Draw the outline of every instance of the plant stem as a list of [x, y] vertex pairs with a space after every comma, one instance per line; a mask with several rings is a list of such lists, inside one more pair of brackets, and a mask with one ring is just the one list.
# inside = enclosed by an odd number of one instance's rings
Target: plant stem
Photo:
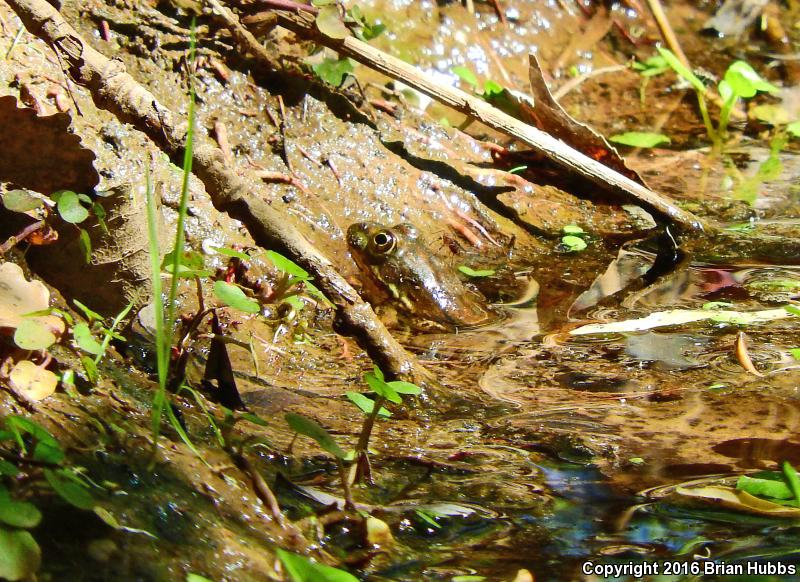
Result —
[[345, 500], [345, 510], [354, 510], [355, 506], [353, 500], [347, 473], [344, 463], [342, 459], [337, 458], [337, 462]]
[[356, 483], [360, 477], [359, 468], [361, 465], [361, 455], [368, 455], [368, 446], [374, 424], [378, 414], [385, 400], [383, 396], [378, 395], [375, 399], [372, 411], [365, 419], [362, 428], [354, 453], [354, 463], [351, 469], [349, 479], [350, 483]]
[[698, 105], [706, 130], [712, 142], [714, 151], [717, 152], [721, 151], [721, 143], [719, 134], [714, 128], [709, 115], [706, 102], [702, 93], [696, 91], [697, 101], [698, 99]]

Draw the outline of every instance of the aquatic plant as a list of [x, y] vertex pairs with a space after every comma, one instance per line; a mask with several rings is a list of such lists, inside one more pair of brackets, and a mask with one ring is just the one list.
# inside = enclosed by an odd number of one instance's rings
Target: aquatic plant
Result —
[[365, 382], [375, 394], [374, 400], [362, 395], [365, 406], [363, 407], [356, 402], [356, 405], [366, 414], [354, 453], [354, 464], [351, 469], [350, 476], [350, 481], [354, 483], [359, 481], [362, 477], [370, 475], [370, 467], [368, 455], [369, 442], [374, 424], [379, 416], [387, 416], [382, 406], [386, 401], [399, 405], [403, 403], [402, 395], [419, 395], [422, 391], [420, 387], [412, 383], [403, 381], [387, 381], [383, 373], [378, 366], [374, 366], [372, 371], [365, 374], [363, 378]]

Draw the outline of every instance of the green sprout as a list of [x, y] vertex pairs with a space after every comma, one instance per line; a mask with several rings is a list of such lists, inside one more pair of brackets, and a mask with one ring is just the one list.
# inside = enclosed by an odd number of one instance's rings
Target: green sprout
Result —
[[697, 97], [699, 107], [707, 133], [712, 141], [715, 151], [721, 151], [724, 140], [727, 136], [727, 130], [731, 113], [739, 99], [750, 99], [760, 92], [776, 93], [779, 89], [762, 78], [750, 65], [743, 61], [736, 61], [729, 66], [722, 81], [719, 82], [717, 89], [722, 100], [722, 104], [718, 126], [714, 128], [709, 115], [706, 100], [707, 89], [704, 83], [670, 51], [664, 48], [658, 47], [659, 55], [664, 59], [665, 63], [692, 86]]

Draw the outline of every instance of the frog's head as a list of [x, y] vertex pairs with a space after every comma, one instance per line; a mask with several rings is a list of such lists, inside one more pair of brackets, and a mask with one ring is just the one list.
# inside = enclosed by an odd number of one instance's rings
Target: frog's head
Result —
[[452, 267], [446, 264], [419, 241], [417, 230], [409, 224], [400, 224], [388, 227], [372, 222], [361, 222], [349, 226], [347, 240], [352, 255], [362, 273], [362, 293], [376, 308], [390, 304], [412, 321], [412, 327], [422, 328], [421, 321], [438, 322], [444, 328], [473, 326], [486, 322], [490, 317], [483, 299], [463, 285]]

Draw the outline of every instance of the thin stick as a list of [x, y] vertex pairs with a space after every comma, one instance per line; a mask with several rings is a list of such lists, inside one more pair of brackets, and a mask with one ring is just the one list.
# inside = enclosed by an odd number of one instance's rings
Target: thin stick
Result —
[[661, 34], [668, 46], [681, 62], [685, 66], [691, 70], [691, 65], [681, 47], [659, 0], [646, 0], [656, 22]]
[[45, 226], [45, 220], [39, 220], [23, 228], [19, 233], [8, 238], [4, 243], [0, 244], [0, 257], [9, 250], [24, 240], [33, 233]]
[[430, 75], [351, 36], [341, 39], [334, 39], [326, 36], [319, 31], [312, 15], [304, 12], [293, 13], [278, 10], [278, 24], [301, 36], [315, 41], [403, 83], [464, 114], [478, 119], [489, 127], [518, 139], [557, 164], [599, 186], [612, 194], [642, 206], [658, 217], [673, 222], [687, 231], [703, 231], [705, 225], [698, 217], [680, 208], [665, 198], [567, 145], [548, 134], [500, 111], [481, 99], [455, 88], [443, 85]]

